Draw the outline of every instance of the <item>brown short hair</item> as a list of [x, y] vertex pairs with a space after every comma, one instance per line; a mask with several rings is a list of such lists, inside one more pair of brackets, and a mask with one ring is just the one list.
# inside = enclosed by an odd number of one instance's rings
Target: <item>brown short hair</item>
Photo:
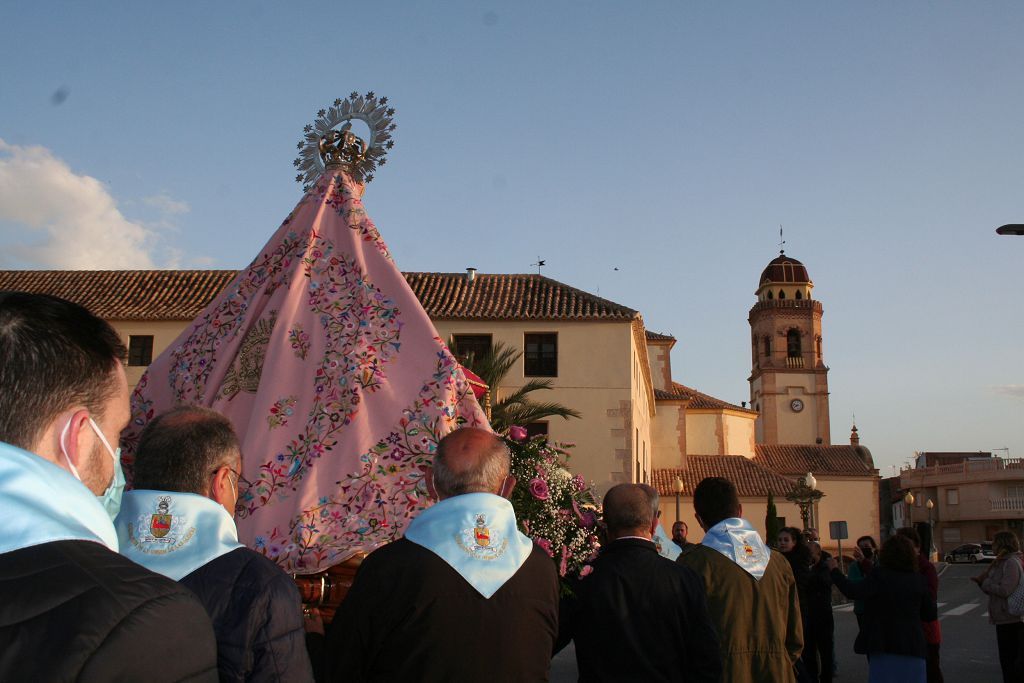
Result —
[[885, 568], [905, 572], [918, 572], [917, 553], [910, 539], [905, 535], [897, 533], [883, 543], [879, 556], [879, 565]]
[[0, 440], [30, 450], [54, 418], [69, 408], [80, 405], [102, 418], [104, 404], [116, 391], [117, 384], [113, 372], [128, 354], [119, 336], [109, 324], [80, 305], [49, 295], [7, 291], [0, 293]]

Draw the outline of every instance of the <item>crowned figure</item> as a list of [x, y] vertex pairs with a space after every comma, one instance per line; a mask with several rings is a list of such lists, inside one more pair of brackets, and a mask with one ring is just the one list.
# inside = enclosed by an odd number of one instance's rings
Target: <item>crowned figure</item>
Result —
[[[306, 193], [256, 257], [147, 370], [132, 396], [132, 421], [123, 436], [124, 465], [129, 476], [138, 435], [153, 416], [182, 403], [210, 407], [230, 418], [242, 441], [243, 469], [236, 513], [240, 540], [278, 563], [287, 573], [313, 575], [400, 537], [410, 520], [430, 503], [422, 480], [440, 438], [460, 426], [487, 426], [487, 420], [460, 365], [447, 348], [399, 270], [362, 202], [363, 191], [392, 145], [392, 113], [386, 98], [355, 93], [319, 114], [313, 126], [307, 126], [296, 165]], [[352, 119], [363, 120], [371, 131], [368, 143], [351, 132]]]

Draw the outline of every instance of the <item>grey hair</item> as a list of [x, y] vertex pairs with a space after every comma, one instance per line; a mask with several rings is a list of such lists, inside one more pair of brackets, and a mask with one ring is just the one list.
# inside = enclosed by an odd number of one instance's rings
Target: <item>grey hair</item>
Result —
[[441, 497], [446, 498], [469, 493], [497, 493], [510, 473], [511, 457], [508, 449], [502, 440], [495, 436], [490, 445], [473, 466], [460, 471], [454, 471], [448, 466], [446, 456], [447, 452], [445, 438], [439, 442], [433, 469], [433, 478], [434, 488]]

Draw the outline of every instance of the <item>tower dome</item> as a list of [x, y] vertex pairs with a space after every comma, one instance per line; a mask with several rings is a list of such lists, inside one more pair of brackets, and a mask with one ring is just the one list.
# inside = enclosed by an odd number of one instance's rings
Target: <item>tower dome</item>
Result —
[[761, 274], [759, 285], [763, 285], [768, 283], [781, 284], [811, 283], [810, 279], [805, 266], [799, 261], [782, 253], [768, 264]]
[[761, 274], [756, 294], [759, 301], [809, 300], [814, 286], [809, 276], [806, 267], [798, 260], [781, 252], [779, 256], [770, 261]]

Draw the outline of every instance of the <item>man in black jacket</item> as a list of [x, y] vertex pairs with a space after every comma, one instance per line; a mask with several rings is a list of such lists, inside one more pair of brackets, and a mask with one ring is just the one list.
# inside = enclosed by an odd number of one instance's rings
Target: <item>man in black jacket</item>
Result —
[[505, 498], [516, 482], [509, 476], [510, 454], [500, 439], [488, 431], [463, 427], [440, 441], [428, 488], [440, 501], [420, 514], [406, 529], [405, 537], [376, 550], [365, 559], [344, 602], [327, 632], [328, 676], [333, 681], [540, 681], [548, 678], [552, 650], [557, 632], [558, 578], [551, 558], [517, 530], [514, 510]]
[[0, 295], [0, 502], [0, 681], [216, 681], [216, 648], [209, 618], [190, 591], [119, 556], [117, 538], [109, 516], [119, 500], [114, 474], [121, 467], [113, 445], [129, 418], [128, 387], [122, 361], [126, 351], [115, 330], [82, 307], [53, 297], [4, 291]]
[[592, 566], [592, 570], [578, 581], [576, 599], [563, 602], [559, 643], [566, 644], [570, 638], [574, 640], [580, 681], [718, 681], [722, 673], [717, 637], [709, 615], [702, 581], [693, 571], [659, 555], [651, 538], [657, 523], [657, 493], [652, 487], [639, 484], [620, 484], [609, 490], [603, 501], [604, 519], [610, 540]]
[[134, 468], [135, 490], [127, 493], [115, 524], [123, 553], [146, 567], [180, 582], [196, 593], [212, 619], [218, 646], [218, 666], [221, 681], [307, 682], [314, 678], [306, 648], [300, 595], [294, 581], [271, 560], [239, 543], [234, 518], [241, 467], [240, 444], [229, 420], [211, 409], [184, 405], [154, 418], [145, 428], [138, 443]]

